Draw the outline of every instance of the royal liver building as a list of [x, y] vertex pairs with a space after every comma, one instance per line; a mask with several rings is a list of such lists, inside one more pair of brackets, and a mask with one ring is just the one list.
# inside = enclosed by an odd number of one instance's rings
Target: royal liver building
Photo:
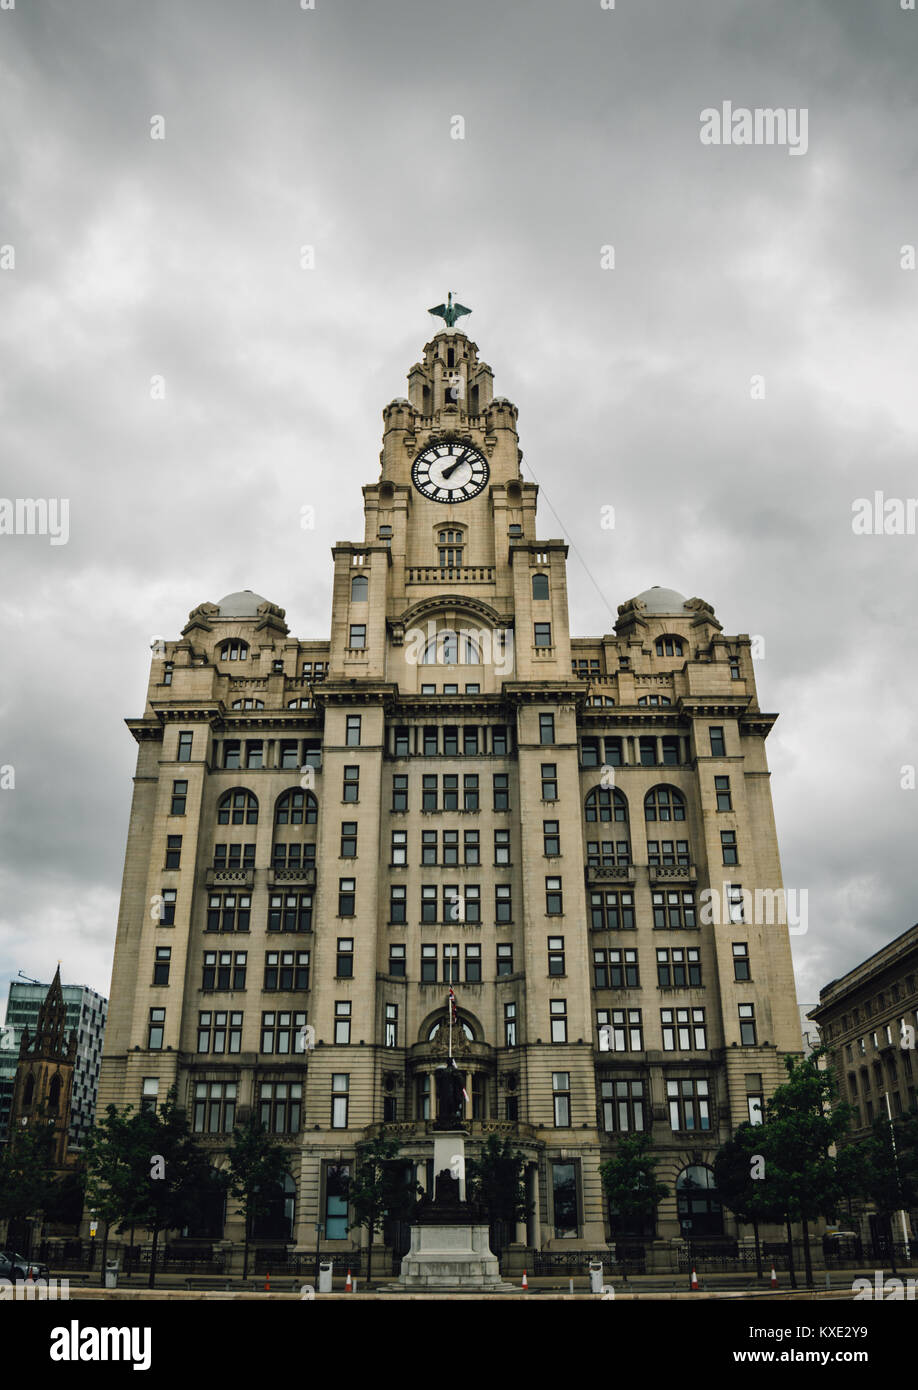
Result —
[[[489, 1133], [510, 1134], [527, 1159], [532, 1217], [509, 1237], [533, 1249], [601, 1249], [612, 1231], [598, 1170], [625, 1133], [649, 1132], [672, 1195], [644, 1242], [712, 1238], [734, 1229], [717, 1201], [709, 1166], [717, 1148], [784, 1077], [783, 1055], [801, 1050], [791, 957], [764, 742], [777, 716], [759, 710], [748, 636], [726, 637], [710, 604], [657, 586], [621, 604], [614, 633], [573, 638], [568, 611], [565, 543], [538, 534], [536, 485], [523, 479], [515, 405], [493, 392], [492, 373], [444, 305], [446, 322], [408, 373], [408, 395], [384, 407], [380, 474], [365, 488], [362, 536], [335, 544], [332, 626], [324, 640], [291, 636], [283, 608], [249, 590], [196, 606], [180, 636], [155, 647], [144, 715], [127, 722], [139, 746], [99, 1102], [155, 1106], [174, 1084], [197, 1133], [219, 1164], [233, 1129], [253, 1111], [294, 1150], [292, 1176], [255, 1232], [258, 1243], [298, 1249], [345, 1253], [366, 1234], [348, 1228], [347, 1180], [356, 1144], [379, 1129], [397, 1136], [422, 1185], [431, 1186], [435, 1071], [446, 1055], [449, 987], [456, 993], [455, 1054], [466, 1076], [465, 1122], [472, 1156]], [[204, 1212], [189, 1237], [238, 1242], [242, 1230], [231, 1210]]]

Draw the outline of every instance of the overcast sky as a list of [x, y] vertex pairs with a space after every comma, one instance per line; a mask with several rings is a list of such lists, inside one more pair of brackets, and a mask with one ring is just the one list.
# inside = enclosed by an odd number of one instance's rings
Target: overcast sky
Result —
[[[438, 325], [425, 311], [452, 290], [475, 312], [462, 322], [518, 411], [525, 475], [541, 483], [540, 534], [573, 542], [568, 570], [573, 633], [609, 633], [618, 604], [655, 583], [710, 601], [726, 631], [764, 637], [757, 675], [761, 707], [781, 714], [767, 744], [785, 884], [809, 892], [809, 931], [793, 939], [800, 1003], [914, 922], [917, 792], [900, 788], [900, 767], [918, 762], [918, 661], [914, 619], [916, 535], [853, 535], [854, 498], [916, 496], [916, 272], [901, 269], [901, 246], [918, 242], [915, 88], [918, 17], [894, 0], [618, 0], [613, 11], [594, 0], [315, 0], [314, 11], [284, 0], [19, 0], [0, 14], [0, 259], [13, 246], [15, 264], [0, 271], [0, 494], [70, 499], [68, 544], [33, 535], [0, 535], [0, 764], [15, 766], [15, 789], [0, 791], [0, 989], [20, 971], [46, 981], [61, 957], [63, 978], [108, 992], [136, 747], [122, 720], [142, 713], [153, 636], [177, 637], [191, 607], [247, 587], [284, 606], [295, 636], [328, 636], [333, 542], [363, 537], [361, 485], [377, 479], [383, 405], [406, 392], [405, 375]], [[808, 111], [807, 149], [702, 144], [701, 111], [732, 104]], [[316, 507], [315, 530], [300, 529], [302, 505]], [[615, 506], [616, 529], [601, 529], [601, 506]], [[615, 269], [602, 269], [602, 246], [614, 246]], [[314, 269], [301, 267], [301, 247], [314, 246]]]

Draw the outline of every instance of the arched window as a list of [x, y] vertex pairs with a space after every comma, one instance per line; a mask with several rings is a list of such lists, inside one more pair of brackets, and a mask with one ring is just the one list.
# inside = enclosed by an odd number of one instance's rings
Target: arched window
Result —
[[303, 697], [289, 701], [288, 700], [287, 707], [295, 710], [298, 708], [305, 709], [311, 708], [312, 704], [311, 699]]
[[677, 1209], [683, 1236], [690, 1240], [723, 1235], [723, 1217], [712, 1170], [706, 1166], [695, 1165], [684, 1168], [676, 1180]]
[[48, 1104], [49, 1113], [57, 1113], [59, 1109], [62, 1084], [61, 1076], [56, 1074], [53, 1078], [49, 1087]]
[[25, 1084], [23, 1096], [23, 1106], [32, 1106], [34, 1095], [34, 1075], [30, 1073]]
[[645, 820], [650, 821], [682, 821], [686, 819], [684, 797], [677, 789], [665, 786], [661, 786], [652, 789], [645, 798]]
[[638, 702], [639, 706], [671, 706], [671, 699], [667, 696], [654, 694], [652, 695], [646, 695], [639, 697]]
[[276, 806], [275, 825], [317, 824], [317, 800], [312, 793], [300, 790], [288, 790], [279, 797]]
[[232, 709], [236, 710], [247, 709], [264, 709], [264, 702], [261, 700], [250, 698], [235, 700], [232, 705]]
[[352, 577], [351, 582], [351, 602], [365, 602], [368, 600], [369, 578], [364, 574], [357, 574]]
[[422, 664], [467, 665], [480, 665], [480, 653], [474, 639], [466, 631], [443, 630], [427, 643], [422, 656]]
[[240, 788], [226, 792], [218, 804], [218, 823], [239, 825], [244, 824], [258, 824], [258, 802], [253, 793]]
[[585, 802], [585, 817], [588, 822], [609, 821], [627, 822], [627, 812], [627, 802], [621, 790], [597, 787], [588, 792]]
[[220, 652], [220, 659], [223, 661], [243, 661], [247, 659], [248, 652], [249, 648], [247, 643], [240, 639], [232, 639], [223, 643]]
[[[437, 1036], [442, 1027], [445, 1033], [448, 1033], [448, 1018], [444, 1015], [443, 1017], [436, 1020], [430, 1028], [427, 1035], [428, 1041], [433, 1041]], [[474, 1033], [468, 1023], [461, 1019], [452, 1025], [455, 1034], [460, 1028], [468, 1040], [475, 1041]]]
[[463, 562], [463, 555], [464, 535], [462, 529], [443, 529], [438, 532], [438, 554], [440, 567], [447, 568], [461, 566]]
[[656, 640], [656, 654], [659, 656], [675, 656], [679, 657], [683, 656], [683, 644], [681, 639], [672, 635], [666, 635]]
[[532, 596], [533, 600], [547, 600], [549, 597], [549, 583], [548, 576], [541, 573], [537, 573], [532, 576]]

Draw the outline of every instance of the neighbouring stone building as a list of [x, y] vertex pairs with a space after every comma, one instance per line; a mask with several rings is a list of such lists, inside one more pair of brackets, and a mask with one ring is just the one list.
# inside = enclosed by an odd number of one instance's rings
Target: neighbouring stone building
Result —
[[[294, 1150], [293, 1175], [255, 1239], [306, 1250], [346, 1251], [362, 1234], [348, 1231], [347, 1178], [356, 1143], [379, 1129], [397, 1136], [422, 1185], [432, 1184], [432, 1074], [447, 1052], [447, 990], [457, 997], [456, 1054], [467, 1075], [469, 1152], [491, 1132], [510, 1135], [527, 1157], [533, 1216], [516, 1241], [533, 1249], [597, 1249], [611, 1237], [598, 1168], [624, 1133], [648, 1130], [673, 1193], [648, 1240], [712, 1239], [735, 1229], [716, 1201], [709, 1167], [716, 1149], [785, 1077], [784, 1058], [802, 1047], [764, 742], [777, 717], [758, 708], [750, 637], [725, 635], [709, 603], [656, 586], [621, 604], [614, 632], [590, 638], [570, 635], [564, 542], [537, 533], [537, 486], [523, 477], [515, 405], [492, 391], [492, 373], [464, 332], [438, 331], [408, 374], [409, 395], [385, 406], [379, 477], [364, 487], [363, 537], [335, 544], [331, 633], [324, 639], [291, 636], [283, 608], [248, 590], [196, 606], [180, 636], [156, 647], [143, 715], [127, 721], [138, 748], [99, 1102], [155, 1106], [174, 1084], [197, 1132], [220, 1163], [233, 1127], [253, 1110]], [[190, 1236], [239, 1241], [238, 1219], [205, 1212]]]
[[[820, 1003], [808, 1015], [818, 1026], [842, 1098], [855, 1108], [850, 1138], [856, 1143], [868, 1135], [876, 1118], [895, 1118], [916, 1108], [918, 1075], [915, 1046], [918, 1029], [918, 925], [913, 926], [839, 978], [832, 981], [820, 991]], [[888, 1222], [865, 1210], [871, 1238], [875, 1240], [889, 1236]], [[911, 1231], [918, 1234], [918, 1210], [911, 1213]], [[898, 1221], [892, 1234], [897, 1241], [903, 1238]]]

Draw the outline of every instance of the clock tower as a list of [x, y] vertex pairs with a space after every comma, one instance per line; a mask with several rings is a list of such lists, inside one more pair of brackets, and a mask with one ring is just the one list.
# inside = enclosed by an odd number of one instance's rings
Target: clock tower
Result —
[[[408, 374], [408, 393], [385, 406], [378, 478], [365, 486], [363, 538], [335, 543], [331, 633], [311, 639], [290, 634], [282, 607], [247, 589], [195, 607], [179, 638], [156, 645], [144, 716], [127, 721], [139, 747], [98, 1103], [155, 1105], [174, 1085], [197, 1133], [222, 1163], [234, 1129], [253, 1113], [292, 1150], [291, 1175], [253, 1236], [311, 1261], [317, 1224], [327, 1253], [353, 1251], [347, 1192], [358, 1144], [379, 1131], [398, 1139], [406, 1169], [432, 1191], [436, 1073], [451, 1047], [466, 1077], [465, 1126], [472, 1158], [495, 1133], [524, 1155], [529, 1216], [500, 1237], [523, 1265], [534, 1250], [597, 1251], [612, 1237], [641, 1243], [662, 1270], [681, 1241], [729, 1235], [713, 1183], [712, 1156], [741, 1121], [755, 1118], [801, 1044], [764, 741], [777, 716], [759, 710], [749, 637], [725, 635], [710, 603], [655, 586], [622, 604], [612, 634], [570, 637], [565, 541], [537, 535], [537, 486], [522, 477], [516, 406], [493, 392], [492, 371], [455, 320], [470, 312], [450, 299], [433, 311], [445, 320]], [[649, 1133], [671, 1195], [644, 1229], [623, 1228], [603, 1196], [599, 1166], [632, 1133]], [[192, 1236], [242, 1246], [236, 1218], [204, 1213]]]

